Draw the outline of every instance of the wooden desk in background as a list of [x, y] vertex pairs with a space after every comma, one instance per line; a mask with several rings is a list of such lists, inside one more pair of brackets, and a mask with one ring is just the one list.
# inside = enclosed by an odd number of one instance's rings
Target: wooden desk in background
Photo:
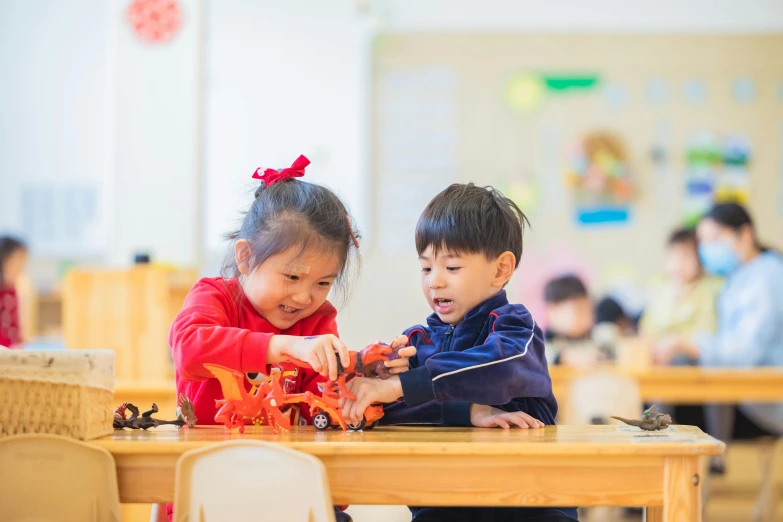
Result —
[[134, 266], [123, 270], [93, 270], [85, 268], [73, 268], [66, 273], [62, 286], [62, 315], [64, 344], [69, 349], [113, 349], [116, 353], [115, 371], [118, 380], [128, 382], [155, 381], [172, 379], [174, 374], [168, 342], [168, 334], [175, 316], [181, 309], [187, 294], [198, 278], [198, 271], [191, 269], [176, 269], [154, 264]]
[[[773, 402], [783, 401], [783, 368], [757, 368], [746, 370], [715, 368], [681, 367], [654, 367], [646, 369], [623, 369], [611, 366], [601, 368], [610, 371], [614, 371], [633, 376], [638, 382], [640, 394], [643, 401], [660, 401], [680, 404], [737, 403], [746, 401]], [[561, 366], [551, 366], [549, 369], [556, 398], [565, 401], [570, 384], [573, 380], [584, 372]]]
[[90, 442], [111, 452], [116, 462], [121, 503], [160, 503], [173, 501], [176, 462], [183, 452], [220, 441], [243, 438], [273, 442], [317, 456], [326, 466], [335, 504], [473, 506], [648, 506], [648, 521], [685, 522], [701, 520], [700, 457], [722, 454], [726, 446], [693, 427], [677, 427], [664, 432], [646, 433], [636, 428], [611, 426], [556, 426], [533, 430], [401, 428], [378, 428], [367, 432], [317, 431], [310, 427], [275, 436], [268, 428], [250, 427], [244, 436], [221, 427], [204, 426], [189, 430], [163, 431], [124, 431]]

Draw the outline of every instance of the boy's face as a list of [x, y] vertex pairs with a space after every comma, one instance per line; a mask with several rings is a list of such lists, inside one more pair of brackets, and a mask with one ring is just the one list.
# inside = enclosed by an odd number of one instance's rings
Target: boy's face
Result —
[[558, 334], [569, 338], [578, 339], [585, 337], [590, 333], [594, 325], [595, 319], [593, 305], [589, 297], [576, 297], [557, 303], [549, 303], [546, 305], [547, 327]]
[[514, 255], [509, 252], [505, 252], [492, 261], [483, 254], [471, 254], [450, 252], [442, 249], [435, 255], [431, 246], [419, 256], [421, 268], [422, 290], [430, 306], [443, 322], [454, 325], [458, 324], [470, 310], [500, 291], [513, 274], [515, 263]]
[[668, 246], [666, 250], [665, 261], [665, 271], [670, 278], [681, 283], [689, 283], [695, 281], [699, 277], [701, 270], [697, 251], [695, 245], [683, 243], [675, 243]]

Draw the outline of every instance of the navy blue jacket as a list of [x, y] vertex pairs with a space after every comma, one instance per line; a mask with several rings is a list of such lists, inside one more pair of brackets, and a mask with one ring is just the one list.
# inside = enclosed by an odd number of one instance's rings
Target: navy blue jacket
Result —
[[509, 304], [504, 290], [467, 312], [464, 320], [454, 327], [441, 321], [437, 314], [433, 314], [427, 319], [428, 326], [415, 326], [405, 331], [411, 345], [417, 346], [417, 355], [410, 359], [410, 370], [400, 375], [404, 397], [402, 401], [385, 405], [381, 424], [431, 424], [455, 426], [470, 426], [470, 403], [490, 405], [506, 411], [522, 411], [547, 424], [554, 424], [557, 408], [545, 357], [543, 334], [526, 308], [520, 304]]

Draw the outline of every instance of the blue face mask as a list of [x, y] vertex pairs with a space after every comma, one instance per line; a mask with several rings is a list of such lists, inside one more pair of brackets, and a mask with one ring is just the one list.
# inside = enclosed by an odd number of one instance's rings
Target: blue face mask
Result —
[[702, 243], [699, 246], [699, 257], [704, 268], [708, 273], [719, 276], [727, 276], [733, 272], [740, 264], [739, 257], [728, 243], [721, 241]]

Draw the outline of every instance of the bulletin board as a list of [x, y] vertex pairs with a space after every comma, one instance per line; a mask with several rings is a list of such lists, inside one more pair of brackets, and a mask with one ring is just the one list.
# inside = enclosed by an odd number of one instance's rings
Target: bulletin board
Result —
[[522, 263], [509, 291], [536, 310], [544, 280], [563, 271], [583, 274], [594, 290], [623, 294], [630, 309], [643, 297], [638, 291], [650, 275], [661, 271], [665, 239], [673, 228], [686, 223], [716, 198], [742, 198], [749, 204], [762, 240], [783, 248], [783, 59], [783, 35], [575, 34], [524, 34], [423, 33], [379, 35], [373, 46], [373, 141], [374, 231], [378, 246], [388, 254], [412, 251], [415, 222], [428, 200], [451, 182], [471, 182], [498, 187], [515, 200], [530, 219], [533, 228], [527, 233]]

